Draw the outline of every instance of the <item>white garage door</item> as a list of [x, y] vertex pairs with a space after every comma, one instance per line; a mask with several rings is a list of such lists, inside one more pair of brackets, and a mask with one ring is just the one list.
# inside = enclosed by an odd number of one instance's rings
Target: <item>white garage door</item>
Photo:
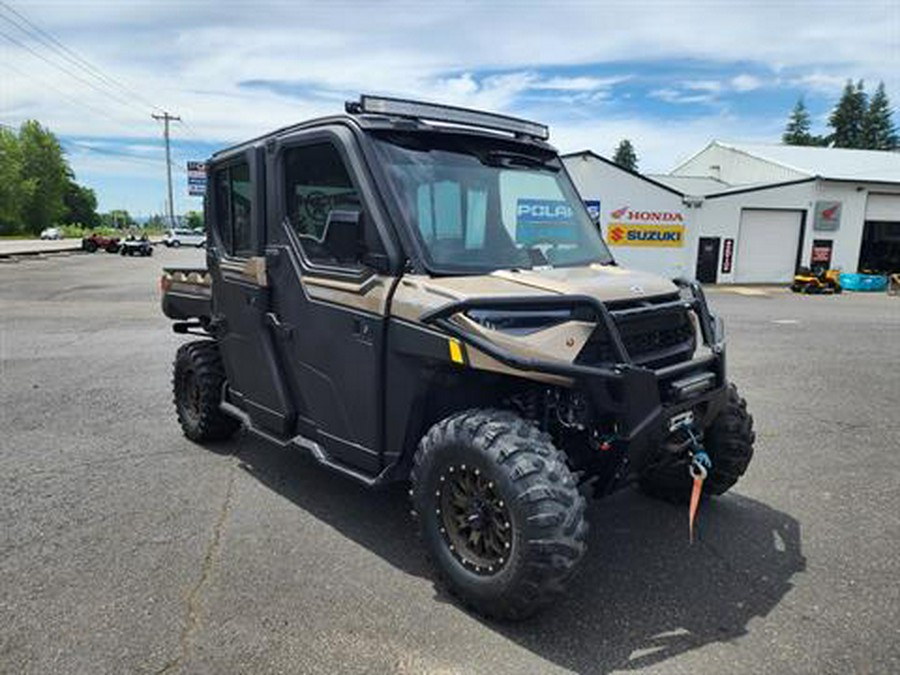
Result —
[[743, 209], [741, 216], [738, 246], [735, 269], [736, 281], [746, 283], [785, 283], [791, 281], [795, 272], [801, 225], [802, 213], [797, 211]]
[[900, 221], [900, 195], [888, 194], [878, 194], [870, 193], [867, 200], [866, 217], [866, 221]]

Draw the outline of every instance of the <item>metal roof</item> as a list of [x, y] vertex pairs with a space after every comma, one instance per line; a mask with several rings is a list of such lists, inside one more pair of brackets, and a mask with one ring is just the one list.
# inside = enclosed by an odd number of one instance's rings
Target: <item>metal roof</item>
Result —
[[869, 182], [900, 182], [900, 156], [898, 152], [784, 145], [778, 144], [745, 144], [714, 141], [715, 145], [783, 166], [805, 174], [809, 176], [835, 180]]
[[649, 174], [648, 177], [666, 185], [686, 195], [701, 196], [709, 194], [721, 192], [728, 189], [733, 186], [725, 182], [712, 177], [698, 176], [679, 176], [663, 174]]

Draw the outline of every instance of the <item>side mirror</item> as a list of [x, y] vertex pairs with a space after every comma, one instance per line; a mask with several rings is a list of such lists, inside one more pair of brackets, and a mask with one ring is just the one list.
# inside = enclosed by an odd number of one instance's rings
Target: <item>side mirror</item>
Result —
[[335, 258], [337, 262], [346, 264], [359, 261], [361, 249], [361, 215], [360, 211], [340, 210], [331, 210], [328, 215], [323, 236], [322, 243], [327, 252]]

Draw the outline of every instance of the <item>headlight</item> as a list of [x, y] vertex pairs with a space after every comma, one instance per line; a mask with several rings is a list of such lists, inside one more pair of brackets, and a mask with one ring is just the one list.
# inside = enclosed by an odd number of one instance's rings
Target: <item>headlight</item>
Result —
[[466, 316], [485, 328], [511, 334], [525, 335], [573, 320], [573, 311], [569, 309], [536, 311], [532, 310], [470, 310]]

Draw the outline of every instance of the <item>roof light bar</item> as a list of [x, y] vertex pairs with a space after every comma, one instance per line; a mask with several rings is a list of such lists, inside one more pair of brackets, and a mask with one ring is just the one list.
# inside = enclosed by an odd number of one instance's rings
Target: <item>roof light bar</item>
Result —
[[361, 95], [359, 103], [348, 102], [346, 110], [350, 113], [370, 113], [401, 117], [422, 119], [498, 130], [545, 140], [549, 139], [549, 128], [545, 125], [518, 118], [492, 113], [482, 112], [454, 106], [443, 105], [386, 97]]

